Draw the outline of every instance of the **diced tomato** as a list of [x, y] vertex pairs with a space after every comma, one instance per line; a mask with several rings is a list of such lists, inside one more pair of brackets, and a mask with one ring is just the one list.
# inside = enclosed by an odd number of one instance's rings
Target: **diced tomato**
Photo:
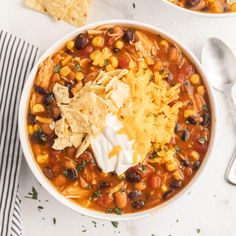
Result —
[[127, 69], [129, 66], [129, 61], [130, 61], [128, 57], [129, 56], [127, 56], [124, 54], [120, 54], [118, 57], [118, 61], [119, 67], [123, 69]]
[[192, 65], [183, 65], [181, 69], [179, 71], [178, 75], [176, 79], [176, 81], [181, 83], [187, 79], [194, 73], [194, 69]]
[[149, 181], [151, 188], [156, 189], [160, 187], [161, 183], [161, 178], [157, 173], [153, 173], [155, 174], [152, 174], [149, 180]]
[[142, 177], [140, 178], [144, 178], [152, 173], [154, 169], [152, 166], [148, 165], [142, 165], [134, 167], [134, 170]]
[[98, 202], [96, 203], [104, 207], [107, 207], [113, 204], [114, 200], [115, 199], [111, 196], [113, 195], [106, 194], [102, 194], [97, 198], [96, 202]]
[[86, 151], [80, 155], [79, 158], [81, 158], [87, 161], [93, 160], [94, 159], [92, 153], [90, 152]]
[[88, 57], [89, 55], [93, 50], [93, 46], [91, 45], [88, 46], [83, 49], [81, 51], [80, 49], [79, 56]]
[[52, 152], [51, 150], [49, 156], [54, 159], [57, 160], [59, 159], [60, 155], [60, 151], [56, 150], [52, 150]]
[[77, 149], [73, 146], [68, 148], [67, 149], [67, 155], [70, 157], [72, 157], [74, 154], [76, 150]]
[[115, 37], [110, 37], [109, 39], [108, 37], [107, 43], [110, 47], [111, 46], [113, 45], [115, 41]]
[[205, 143], [202, 144], [198, 142], [197, 142], [193, 144], [193, 149], [197, 151], [199, 153], [205, 154], [204, 153], [206, 152], [207, 148], [207, 144]]

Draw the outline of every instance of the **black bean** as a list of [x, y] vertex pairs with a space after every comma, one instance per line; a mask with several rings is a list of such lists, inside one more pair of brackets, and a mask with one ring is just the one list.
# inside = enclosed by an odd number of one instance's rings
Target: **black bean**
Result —
[[83, 34], [79, 34], [81, 35], [78, 35], [75, 41], [75, 47], [79, 50], [83, 49], [88, 43], [89, 42], [87, 37]]
[[110, 187], [110, 183], [108, 182], [104, 182], [106, 181], [100, 183], [100, 188], [103, 189], [109, 187]]
[[121, 50], [117, 48], [113, 48], [113, 51], [116, 53], [120, 51]]
[[133, 208], [138, 209], [145, 207], [146, 203], [142, 200], [139, 200], [132, 202], [132, 206]]
[[46, 94], [43, 99], [43, 103], [45, 106], [49, 106], [52, 101], [54, 97], [52, 93], [48, 93], [50, 94]]
[[202, 1], [200, 0], [187, 0], [185, 4], [188, 8], [190, 8], [194, 7], [200, 3]]
[[190, 162], [186, 159], [182, 160], [181, 159], [181, 164], [185, 167], [189, 167], [190, 166]]
[[186, 129], [184, 129], [182, 133], [181, 138], [183, 141], [188, 141], [189, 139], [190, 134], [188, 130]]
[[40, 144], [45, 144], [47, 140], [47, 135], [45, 133], [37, 131], [38, 132], [36, 132], [31, 135], [31, 139], [33, 143]]
[[47, 91], [39, 86], [35, 84], [34, 83], [34, 87], [35, 91], [42, 95], [46, 95], [47, 93]]
[[53, 172], [51, 168], [49, 167], [45, 167], [43, 170], [44, 175], [49, 179], [53, 179], [55, 177]]
[[29, 115], [29, 123], [33, 125], [34, 124], [36, 124], [36, 120], [35, 115], [34, 116], [31, 112]]
[[200, 124], [205, 127], [209, 125], [210, 121], [210, 115], [208, 113], [204, 113], [201, 117], [202, 117], [202, 120]]
[[129, 42], [133, 42], [134, 40], [134, 34], [133, 30], [126, 30], [124, 34], [124, 37], [125, 41], [129, 43]]
[[174, 191], [172, 188], [163, 193], [162, 197], [164, 200], [170, 197], [171, 195]]
[[141, 177], [140, 174], [139, 174], [136, 172], [132, 170], [132, 171], [127, 172], [126, 175], [126, 180], [131, 183], [136, 183], [141, 181]]
[[67, 176], [70, 180], [74, 180], [78, 177], [78, 173], [76, 169], [74, 168], [68, 168], [70, 169], [66, 169], [67, 175]]
[[189, 118], [188, 116], [186, 120], [191, 124], [194, 125], [198, 124], [197, 123], [197, 121], [195, 116], [189, 116]]
[[192, 166], [192, 169], [195, 171], [200, 167], [201, 163], [198, 159], [197, 161], [194, 162]]
[[132, 201], [139, 199], [137, 198], [141, 197], [142, 193], [141, 195], [141, 192], [136, 190], [137, 191], [133, 191], [128, 194], [128, 198], [131, 200], [134, 200]]
[[172, 180], [170, 183], [170, 187], [173, 188], [180, 188], [182, 185], [182, 181], [180, 180]]

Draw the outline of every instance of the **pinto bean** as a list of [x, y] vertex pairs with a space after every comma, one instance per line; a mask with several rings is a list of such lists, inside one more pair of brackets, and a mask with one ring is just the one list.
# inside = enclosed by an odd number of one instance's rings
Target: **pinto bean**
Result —
[[158, 174], [154, 173], [155, 174], [151, 174], [153, 175], [151, 176], [149, 181], [151, 188], [156, 189], [160, 187], [161, 183], [161, 178]]
[[120, 191], [115, 193], [115, 198], [117, 207], [122, 209], [126, 207], [127, 203], [127, 194], [124, 192]]

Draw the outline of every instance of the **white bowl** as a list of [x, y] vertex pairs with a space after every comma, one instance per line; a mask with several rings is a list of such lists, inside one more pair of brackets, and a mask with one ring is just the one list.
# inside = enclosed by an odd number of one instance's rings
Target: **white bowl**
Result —
[[[53, 45], [43, 54], [35, 65], [28, 78], [25, 84], [21, 98], [19, 110], [19, 133], [21, 144], [25, 158], [30, 168], [37, 179], [46, 190], [55, 198], [66, 206], [82, 214], [92, 217], [105, 220], [126, 221], [134, 220], [153, 215], [173, 202], [187, 191], [197, 178], [204, 168], [214, 148], [216, 136], [216, 108], [213, 90], [210, 86], [209, 83], [200, 63], [190, 50], [183, 46], [181, 42], [162, 30], [156, 27], [138, 22], [123, 20], [114, 20], [110, 21], [106, 21], [88, 25], [80, 28], [62, 38]], [[200, 168], [187, 186], [181, 191], [169, 200], [159, 206], [136, 213], [134, 213], [119, 215], [108, 214], [90, 209], [84, 208], [69, 200], [59, 193], [56, 189], [44, 175], [38, 166], [34, 158], [28, 138], [27, 129], [27, 111], [29, 102], [30, 94], [37, 71], [39, 63], [40, 63], [50, 55], [54, 53], [65, 44], [65, 42], [76, 37], [80, 33], [82, 33], [88, 29], [94, 28], [104, 24], [115, 24], [128, 26], [147, 30], [160, 35], [169, 40], [178, 44], [184, 53], [195, 66], [202, 77], [205, 85], [207, 89], [210, 101], [212, 121], [211, 124], [211, 136], [208, 150]]]
[[186, 13], [194, 15], [203, 17], [206, 16], [204, 17], [216, 18], [227, 17], [236, 16], [236, 12], [228, 13], [209, 13], [197, 11], [195, 11], [185, 8], [179, 6], [167, 0], [162, 0], [163, 2], [171, 7], [176, 9], [177, 10], [183, 11], [183, 13]]

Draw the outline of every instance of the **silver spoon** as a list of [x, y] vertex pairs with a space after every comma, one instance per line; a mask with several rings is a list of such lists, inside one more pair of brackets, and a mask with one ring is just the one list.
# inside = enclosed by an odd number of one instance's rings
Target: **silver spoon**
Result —
[[[234, 118], [236, 115], [236, 59], [229, 47], [225, 43], [219, 39], [215, 38], [209, 38], [206, 42], [203, 47], [201, 56], [202, 60], [203, 67], [204, 67], [212, 85], [216, 89], [222, 92], [226, 95], [230, 109]], [[225, 175], [226, 180], [231, 184], [236, 185], [236, 146], [227, 168]]]

